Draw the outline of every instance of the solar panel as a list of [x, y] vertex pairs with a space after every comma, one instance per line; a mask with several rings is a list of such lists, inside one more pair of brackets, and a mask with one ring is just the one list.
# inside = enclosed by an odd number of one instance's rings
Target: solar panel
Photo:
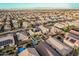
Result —
[[0, 46], [8, 45], [9, 44], [13, 43], [13, 41], [9, 39], [8, 40], [2, 41], [0, 42]]

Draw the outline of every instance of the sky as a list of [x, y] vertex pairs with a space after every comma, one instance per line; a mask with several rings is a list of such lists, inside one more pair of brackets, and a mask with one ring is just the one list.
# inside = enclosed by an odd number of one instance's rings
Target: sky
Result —
[[15, 8], [20, 9], [34, 9], [47, 8], [58, 8], [56, 9], [60, 8], [64, 9], [68, 8], [73, 9], [79, 9], [79, 3], [0, 3], [0, 9], [17, 9]]

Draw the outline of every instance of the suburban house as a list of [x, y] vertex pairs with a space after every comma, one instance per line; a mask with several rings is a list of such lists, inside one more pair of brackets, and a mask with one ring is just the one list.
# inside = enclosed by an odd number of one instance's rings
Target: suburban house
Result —
[[49, 37], [46, 41], [52, 48], [56, 50], [59, 54], [65, 56], [63, 55], [68, 55], [72, 52], [72, 48], [66, 45], [55, 38], [50, 36]]
[[46, 43], [47, 42], [42, 41], [35, 47], [38, 52], [41, 56], [59, 56], [59, 54]]
[[26, 49], [19, 53], [18, 55], [21, 56], [39, 56], [39, 55], [35, 48], [26, 48]]
[[75, 30], [72, 30], [68, 33], [66, 33], [64, 40], [65, 43], [74, 48], [75, 46], [78, 47], [79, 47], [79, 32]]
[[14, 38], [12, 34], [10, 34], [6, 35], [0, 36], [0, 48], [3, 48], [7, 46], [11, 46], [15, 45]]

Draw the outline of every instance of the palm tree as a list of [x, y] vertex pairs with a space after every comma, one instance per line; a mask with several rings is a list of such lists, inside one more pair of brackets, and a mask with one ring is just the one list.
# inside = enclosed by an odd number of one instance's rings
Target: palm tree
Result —
[[4, 22], [1, 28], [0, 32], [4, 32], [5, 28], [4, 30], [4, 26], [6, 25], [6, 17], [3, 22]]
[[18, 20], [19, 28], [22, 28], [23, 26], [23, 22], [29, 22], [23, 18], [21, 19], [19, 18]]
[[10, 20], [11, 31], [12, 30], [16, 28], [14, 26], [12, 20]]
[[22, 20], [18, 20], [19, 28], [22, 28], [23, 24], [23, 21]]
[[0, 32], [4, 32], [4, 25], [3, 25], [0, 30]]

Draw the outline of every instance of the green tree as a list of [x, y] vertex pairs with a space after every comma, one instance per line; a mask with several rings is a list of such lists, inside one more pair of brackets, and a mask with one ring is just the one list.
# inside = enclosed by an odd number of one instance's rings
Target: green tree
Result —
[[77, 29], [77, 27], [73, 25], [69, 25], [67, 26], [62, 29], [64, 32], [68, 32], [73, 29]]
[[77, 55], [75, 56], [79, 55], [79, 47], [77, 48], [75, 48], [74, 51], [74, 55]]

